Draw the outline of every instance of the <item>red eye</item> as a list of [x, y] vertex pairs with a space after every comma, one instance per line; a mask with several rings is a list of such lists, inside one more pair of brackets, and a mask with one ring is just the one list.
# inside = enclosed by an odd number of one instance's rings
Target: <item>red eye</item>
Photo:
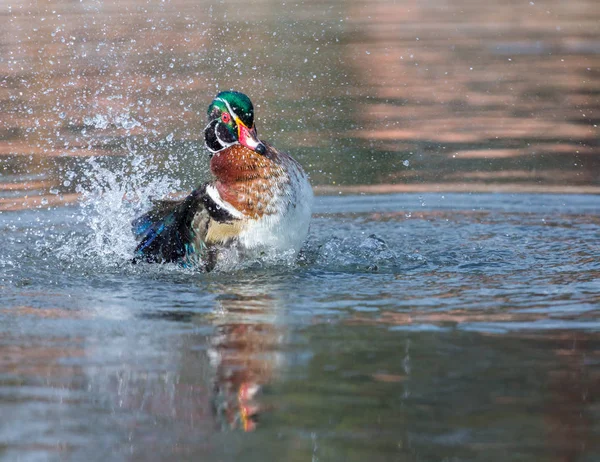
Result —
[[225, 123], [229, 123], [231, 119], [231, 117], [229, 113], [225, 112], [221, 114], [221, 120]]

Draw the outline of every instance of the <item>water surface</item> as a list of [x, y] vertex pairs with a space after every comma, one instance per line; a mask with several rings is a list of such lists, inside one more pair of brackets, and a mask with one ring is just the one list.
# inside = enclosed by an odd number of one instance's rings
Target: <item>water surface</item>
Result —
[[198, 274], [175, 266], [132, 265], [114, 250], [104, 249], [90, 233], [89, 217], [78, 222], [72, 218], [87, 213], [78, 206], [1, 213], [0, 226], [4, 244], [0, 254], [2, 305], [0, 313], [0, 415], [0, 452], [6, 460], [71, 459], [159, 460], [163, 459], [258, 460], [596, 460], [599, 456], [600, 315], [599, 200], [597, 196], [533, 195], [412, 194], [372, 196], [325, 196], [318, 199], [310, 235], [300, 261], [275, 266], [258, 263], [229, 273]]
[[[393, 1], [246, 2], [97, 0], [0, 3], [0, 265], [0, 459], [41, 460], [538, 461], [600, 461], [600, 239], [600, 197], [580, 193], [600, 193], [600, 11], [596, 0], [477, 2], [463, 0]], [[201, 140], [207, 106], [218, 91], [233, 88], [247, 93], [255, 103], [259, 135], [300, 160], [320, 193], [307, 243], [298, 261], [255, 262], [223, 272], [200, 274], [174, 266], [130, 265], [134, 244], [129, 221], [149, 205], [149, 199], [189, 190], [208, 178], [208, 159]]]

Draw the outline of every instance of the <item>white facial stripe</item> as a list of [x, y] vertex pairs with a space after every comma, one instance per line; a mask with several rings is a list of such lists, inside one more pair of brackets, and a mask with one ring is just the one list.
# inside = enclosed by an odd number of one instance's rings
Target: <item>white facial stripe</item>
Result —
[[[205, 143], [206, 148], [212, 153], [216, 153], [222, 151], [222, 150], [234, 145], [234, 144], [238, 144], [238, 142], [228, 143], [224, 142], [223, 140], [219, 138], [218, 133], [217, 126], [218, 126], [220, 122], [215, 125], [215, 136], [217, 140], [222, 147], [221, 149], [215, 150], [212, 149]], [[219, 119], [215, 119], [209, 123], [205, 128], [204, 130], [206, 131], [214, 121]]]
[[224, 141], [219, 137], [218, 132], [218, 127], [220, 124], [221, 123], [217, 123], [215, 127], [215, 136], [217, 140], [221, 145], [223, 148], [221, 149], [224, 149], [233, 145], [237, 143], [237, 141], [230, 143], [228, 143]]
[[205, 144], [205, 146], [211, 153], [215, 154], [223, 150], [224, 149], [215, 150], [211, 149], [208, 145]]
[[207, 185], [206, 190], [207, 193], [214, 202], [220, 207], [227, 211], [231, 215], [235, 218], [239, 219], [243, 218], [243, 214], [230, 204], [222, 200], [218, 191], [215, 187], [211, 185]]
[[[224, 148], [222, 148], [218, 150], [214, 150], [209, 147], [207, 143], [205, 143], [205, 147], [212, 153], [216, 153], [222, 150]], [[206, 132], [209, 128], [211, 124], [214, 120], [213, 120], [205, 127], [204, 131]]]
[[239, 118], [230, 105], [227, 101], [221, 98], [216, 98], [216, 100], [223, 102], [227, 107], [230, 113], [236, 121], [240, 119]]

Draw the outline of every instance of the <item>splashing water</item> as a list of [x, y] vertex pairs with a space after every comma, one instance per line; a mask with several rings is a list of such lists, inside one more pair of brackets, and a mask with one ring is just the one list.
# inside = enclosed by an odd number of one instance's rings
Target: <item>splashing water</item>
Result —
[[[134, 219], [152, 207], [152, 200], [173, 196], [174, 191], [181, 191], [182, 183], [170, 170], [158, 167], [151, 158], [130, 149], [130, 153], [119, 166], [109, 166], [101, 159], [93, 157], [87, 160], [85, 167], [78, 175], [79, 183], [76, 190], [81, 196], [80, 206], [73, 216], [77, 228], [55, 237], [52, 242], [45, 241], [46, 251], [54, 253], [66, 264], [87, 267], [94, 272], [100, 267], [130, 269], [130, 264], [137, 242], [130, 226]], [[326, 270], [345, 269], [351, 271], [376, 271], [393, 267], [399, 257], [380, 236], [372, 235], [365, 236], [364, 232], [350, 237], [318, 236], [311, 232], [299, 257], [293, 252], [274, 255], [266, 252], [252, 259], [242, 259], [234, 248], [226, 253], [215, 270], [229, 272], [275, 266], [293, 268], [299, 263], [303, 266], [307, 265]], [[142, 265], [145, 271], [191, 271], [178, 265]], [[68, 177], [76, 175], [72, 171]]]
[[80, 183], [75, 190], [81, 195], [81, 206], [74, 217], [77, 223], [85, 228], [85, 233], [71, 233], [55, 251], [61, 259], [74, 263], [78, 260], [84, 259], [107, 266], [121, 265], [130, 262], [136, 245], [135, 239], [131, 229], [131, 223], [134, 218], [151, 207], [151, 200], [160, 199], [180, 189], [182, 182], [159, 170], [157, 166], [148, 158], [130, 149], [130, 153], [120, 167], [115, 168], [107, 167], [99, 158], [90, 158], [79, 177]]
[[[105, 159], [93, 157], [87, 160], [85, 166], [77, 176], [78, 184], [76, 190], [81, 196], [80, 206], [72, 217], [77, 225], [78, 230], [67, 232], [44, 242], [45, 252], [57, 255], [63, 263], [88, 268], [92, 271], [97, 271], [99, 267], [129, 269], [133, 271], [140, 271], [130, 265], [137, 242], [132, 231], [131, 223], [137, 217], [151, 208], [153, 200], [171, 197], [178, 191], [186, 193], [182, 188], [182, 181], [176, 177], [174, 165], [158, 166], [152, 158], [142, 154], [129, 146], [129, 154], [119, 166], [109, 165]], [[224, 254], [217, 267], [217, 271], [234, 271], [278, 265], [289, 267], [296, 265], [296, 254], [292, 251], [274, 255], [266, 251], [252, 259], [242, 258], [234, 247]], [[135, 265], [143, 271], [159, 272], [164, 271], [188, 272], [195, 270], [174, 264], [160, 265], [142, 265]], [[66, 175], [71, 178], [77, 174], [70, 172]]]
[[312, 240], [308, 242], [304, 249], [303, 258], [309, 264], [325, 270], [338, 271], [342, 269], [349, 272], [364, 271], [370, 272], [384, 269], [389, 270], [399, 261], [399, 255], [379, 236], [372, 234], [366, 237], [361, 234], [343, 237], [331, 236], [322, 241]]

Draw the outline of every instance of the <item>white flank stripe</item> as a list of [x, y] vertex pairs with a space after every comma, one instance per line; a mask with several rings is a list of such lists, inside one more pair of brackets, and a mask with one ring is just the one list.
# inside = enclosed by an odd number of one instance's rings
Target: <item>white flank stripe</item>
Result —
[[240, 211], [227, 202], [223, 201], [217, 189], [211, 185], [206, 186], [206, 192], [217, 205], [225, 210], [229, 213], [234, 217], [240, 219], [244, 216]]

